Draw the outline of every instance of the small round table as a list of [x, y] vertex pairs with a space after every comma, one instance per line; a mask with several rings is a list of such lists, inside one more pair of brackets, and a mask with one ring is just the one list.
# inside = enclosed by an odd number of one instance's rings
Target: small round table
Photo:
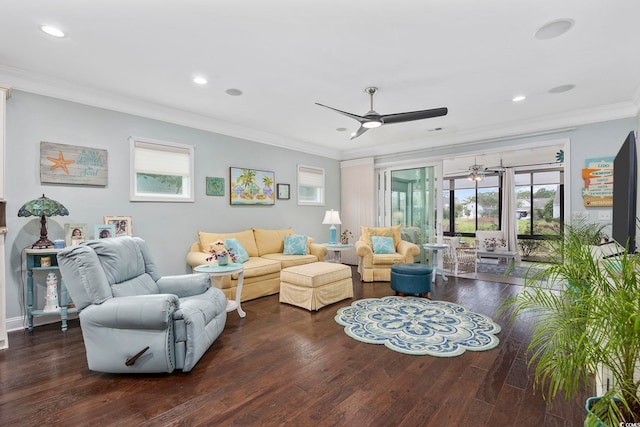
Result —
[[438, 269], [438, 251], [447, 249], [450, 246], [446, 244], [428, 243], [422, 245], [426, 249], [433, 251], [434, 256], [433, 257], [433, 274], [432, 279], [434, 283], [439, 270], [442, 277], [443, 281], [448, 281], [447, 277], [446, 277], [443, 269]]
[[334, 252], [332, 259], [330, 262], [341, 263], [341, 252], [354, 248], [354, 244], [331, 243], [323, 243], [322, 245], [326, 247], [330, 251]]
[[243, 311], [241, 307], [241, 296], [243, 283], [244, 271], [243, 272], [244, 267], [242, 263], [231, 263], [225, 266], [220, 266], [216, 264], [206, 264], [194, 267], [194, 271], [201, 273], [207, 273], [213, 276], [224, 276], [238, 273], [238, 280], [235, 301], [227, 300], [226, 312], [237, 310], [239, 316], [243, 318], [246, 316], [246, 312]]

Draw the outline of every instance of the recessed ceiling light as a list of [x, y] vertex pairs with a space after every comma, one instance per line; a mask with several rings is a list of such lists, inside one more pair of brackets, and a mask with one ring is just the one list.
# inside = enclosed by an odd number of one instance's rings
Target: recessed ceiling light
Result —
[[565, 18], [552, 21], [544, 25], [537, 30], [535, 34], [535, 37], [540, 40], [546, 40], [554, 38], [559, 36], [565, 33], [571, 29], [575, 22], [571, 19], [567, 19]]
[[59, 29], [55, 27], [46, 25], [40, 27], [42, 31], [49, 35], [57, 38], [61, 38], [65, 37], [65, 33]]
[[521, 102], [525, 100], [526, 98], [527, 97], [523, 95], [519, 95], [512, 98], [513, 103], [514, 102]]
[[240, 90], [235, 88], [230, 88], [225, 91], [228, 95], [235, 96], [239, 96], [243, 94], [244, 93]]
[[209, 82], [204, 77], [198, 76], [193, 79], [193, 82], [199, 85], [205, 85]]
[[559, 86], [553, 88], [548, 91], [550, 93], [556, 94], [566, 92], [571, 90], [575, 88], [575, 85], [571, 84], [568, 84]]
[[336, 127], [336, 131], [341, 132], [343, 132], [347, 130], [347, 128], [341, 127], [337, 128]]

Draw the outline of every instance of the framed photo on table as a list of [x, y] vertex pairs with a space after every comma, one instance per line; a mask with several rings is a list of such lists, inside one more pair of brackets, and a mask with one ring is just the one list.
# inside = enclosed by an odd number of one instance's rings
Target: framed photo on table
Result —
[[290, 199], [290, 185], [288, 184], [277, 184], [277, 195], [278, 199], [281, 199], [286, 200]]
[[129, 236], [133, 236], [132, 229], [132, 216], [103, 216], [103, 224], [110, 224], [114, 226], [115, 230], [114, 237]]
[[100, 224], [95, 226], [94, 239], [101, 239], [105, 238], [116, 237], [116, 230], [114, 224]]
[[78, 245], [86, 240], [90, 239], [88, 235], [88, 227], [86, 223], [78, 224], [71, 224], [68, 223], [64, 224], [65, 236], [65, 246], [74, 246]]

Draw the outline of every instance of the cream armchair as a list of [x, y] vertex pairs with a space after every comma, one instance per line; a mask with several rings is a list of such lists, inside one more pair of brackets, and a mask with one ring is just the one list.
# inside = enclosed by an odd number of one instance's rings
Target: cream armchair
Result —
[[[361, 227], [362, 231], [360, 238], [355, 244], [356, 253], [359, 257], [358, 262], [358, 271], [362, 281], [366, 282], [383, 281], [390, 281], [391, 271], [391, 265], [399, 263], [414, 263], [414, 257], [420, 254], [420, 249], [417, 245], [407, 241], [402, 240], [400, 236], [400, 226], [375, 228]], [[373, 244], [371, 238], [373, 236], [381, 236], [392, 237], [394, 242], [395, 253], [375, 253]]]

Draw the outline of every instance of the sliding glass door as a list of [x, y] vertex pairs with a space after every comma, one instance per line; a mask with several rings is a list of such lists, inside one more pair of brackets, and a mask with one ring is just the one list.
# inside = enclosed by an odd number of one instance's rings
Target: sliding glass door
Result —
[[378, 211], [379, 225], [401, 225], [403, 239], [417, 244], [421, 249], [421, 254], [416, 261], [427, 262], [425, 251], [421, 245], [425, 243], [436, 242], [439, 234], [441, 212], [437, 202], [439, 193], [436, 165], [403, 169], [389, 169], [379, 172], [379, 207]]

